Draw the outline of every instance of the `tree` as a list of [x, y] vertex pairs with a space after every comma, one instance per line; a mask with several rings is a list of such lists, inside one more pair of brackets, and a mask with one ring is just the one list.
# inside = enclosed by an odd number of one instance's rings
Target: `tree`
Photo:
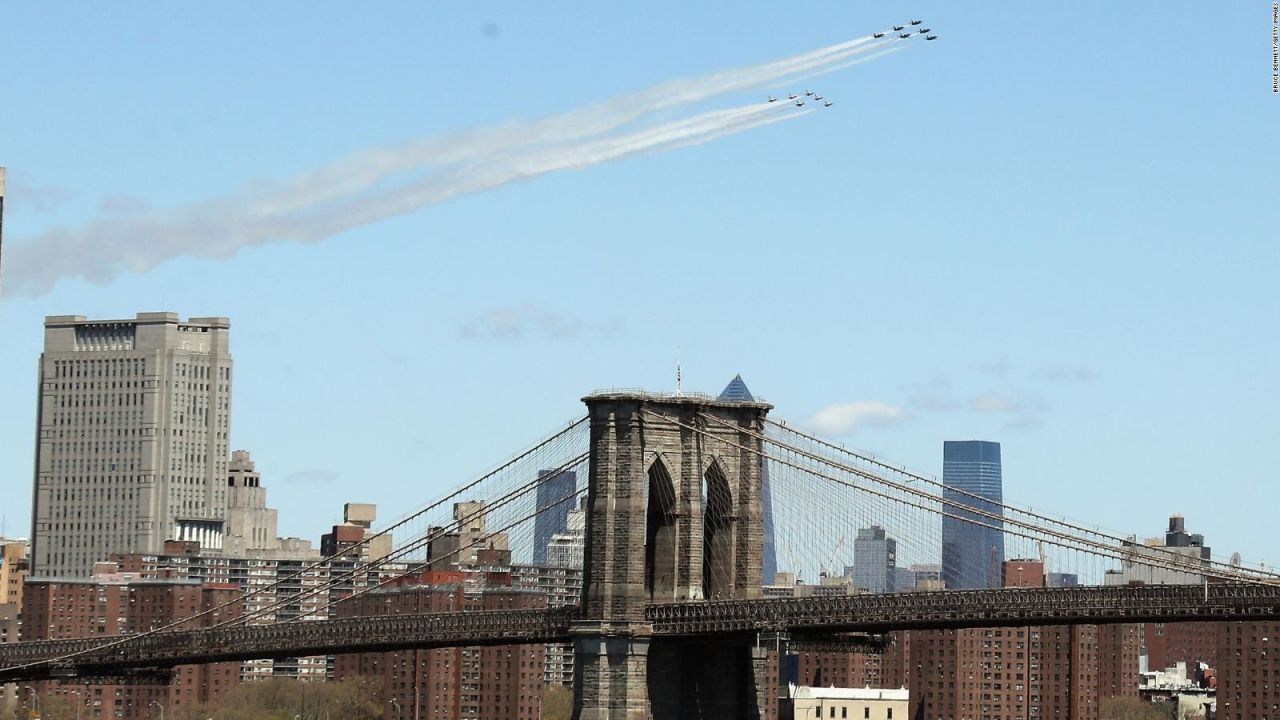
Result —
[[570, 689], [560, 685], [547, 685], [544, 691], [542, 702], [543, 720], [570, 720], [572, 713], [572, 707], [573, 697]]
[[216, 720], [362, 720], [382, 720], [384, 697], [380, 683], [366, 678], [354, 678], [333, 682], [303, 682], [296, 680], [279, 678], [257, 682], [243, 683], [220, 702], [199, 711], [198, 717]]
[[1120, 697], [1113, 697], [1103, 701], [1100, 708], [1100, 720], [1174, 720], [1177, 716], [1176, 703], [1161, 702], [1157, 704], [1145, 702], [1138, 698]]

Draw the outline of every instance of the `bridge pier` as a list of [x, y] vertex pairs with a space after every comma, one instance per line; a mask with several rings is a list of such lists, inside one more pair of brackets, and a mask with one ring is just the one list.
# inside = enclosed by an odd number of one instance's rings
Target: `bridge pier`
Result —
[[579, 635], [575, 640], [575, 719], [580, 720], [648, 720], [652, 717], [648, 692], [648, 684], [650, 638], [637, 635], [592, 635]]
[[582, 620], [571, 629], [575, 639], [575, 720], [672, 720], [676, 718], [759, 719], [753, 657], [744, 639], [651, 640], [652, 627], [645, 619], [645, 606], [655, 602], [700, 602], [706, 599], [756, 599], [762, 592], [763, 521], [761, 440], [769, 404], [754, 402], [725, 401], [703, 396], [666, 396], [623, 392], [595, 394], [584, 398], [591, 419]]

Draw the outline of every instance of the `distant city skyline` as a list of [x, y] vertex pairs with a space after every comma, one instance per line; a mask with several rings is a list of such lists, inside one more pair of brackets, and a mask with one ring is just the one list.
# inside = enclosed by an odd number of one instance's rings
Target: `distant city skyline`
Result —
[[[270, 244], [168, 261], [143, 274], [129, 271], [130, 233], [114, 237], [125, 270], [112, 281], [66, 279], [42, 297], [17, 297], [17, 249], [62, 230], [204, 206], [217, 225], [216, 198], [272, 198], [283, 183], [365, 150], [544, 118], [668, 81], [779, 59], [846, 41], [903, 19], [902, 5], [876, 2], [733, 8], [665, 2], [625, 8], [390, 3], [377, 10], [337, 4], [310, 12], [238, 2], [192, 7], [14, 5], [6, 48], [25, 68], [6, 77], [0, 160], [7, 168], [0, 337], [0, 477], [6, 533], [30, 536], [36, 369], [44, 316], [77, 313], [104, 320], [151, 310], [233, 318], [236, 328], [233, 448], [248, 448], [282, 505], [281, 534], [311, 537], [340, 518], [341, 504], [354, 499], [404, 509], [441, 496], [582, 411], [580, 397], [598, 387], [670, 388], [678, 347], [686, 389], [715, 393], [737, 372], [777, 406], [771, 416], [938, 476], [943, 440], [976, 436], [1004, 440], [1005, 497], [1129, 536], [1196, 505], [1197, 525], [1222, 555], [1274, 560], [1276, 539], [1256, 536], [1280, 496], [1268, 451], [1280, 433], [1276, 283], [1280, 258], [1270, 206], [1277, 192], [1280, 110], [1269, 90], [1270, 13], [1254, 4], [961, 7], [927, 0], [914, 8], [942, 37], [797, 87], [760, 88], [709, 100], [694, 113], [740, 106], [811, 88], [837, 102], [811, 115], [703, 144], [507, 185], [350, 230], [325, 241]], [[1230, 43], [1201, 43], [1206, 27], [1232, 27]]]

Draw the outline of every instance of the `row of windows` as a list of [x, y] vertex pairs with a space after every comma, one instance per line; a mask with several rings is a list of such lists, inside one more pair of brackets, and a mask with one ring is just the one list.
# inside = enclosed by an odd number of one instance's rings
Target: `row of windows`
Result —
[[84, 360], [54, 360], [54, 377], [62, 378], [117, 377], [142, 376], [146, 374], [146, 358], [101, 358]]
[[[840, 718], [849, 718], [849, 708], [845, 706], [838, 707]], [[865, 719], [871, 718], [871, 707], [864, 705], [861, 717]], [[837, 718], [837, 707], [833, 705], [828, 707], [829, 712], [828, 718]], [[823, 717], [822, 710], [822, 706], [814, 706], [814, 717], [820, 718]], [[886, 711], [885, 718], [889, 720], [893, 719], [893, 707], [885, 708]]]

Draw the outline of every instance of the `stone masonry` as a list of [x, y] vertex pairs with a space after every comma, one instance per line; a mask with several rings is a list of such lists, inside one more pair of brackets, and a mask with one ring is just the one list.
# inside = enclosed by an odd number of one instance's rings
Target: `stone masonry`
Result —
[[[574, 717], [578, 720], [644, 720], [669, 717], [756, 717], [756, 680], [748, 644], [667, 646], [654, 641], [643, 611], [648, 603], [760, 597], [763, 547], [761, 441], [738, 429], [763, 434], [763, 420], [771, 406], [761, 402], [719, 400], [704, 396], [620, 392], [595, 394], [585, 398], [592, 428], [584, 562], [583, 621], [574, 627], [576, 664]], [[699, 697], [697, 712], [685, 702]]]

